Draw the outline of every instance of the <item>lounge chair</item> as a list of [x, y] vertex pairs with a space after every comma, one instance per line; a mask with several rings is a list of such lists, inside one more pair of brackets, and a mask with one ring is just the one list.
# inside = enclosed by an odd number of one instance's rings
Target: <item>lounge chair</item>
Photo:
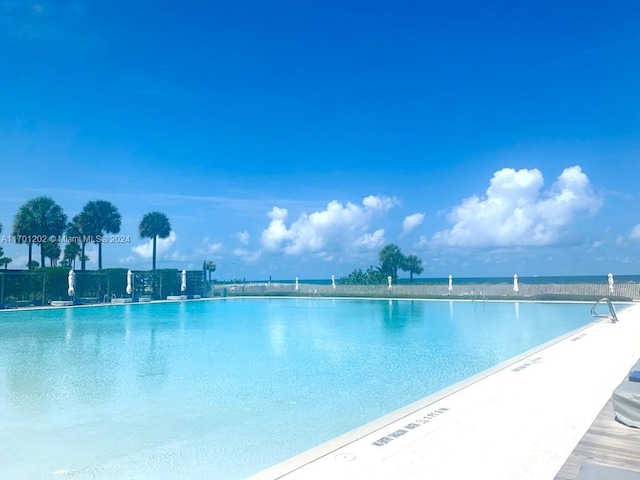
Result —
[[614, 412], [618, 421], [623, 424], [631, 427], [640, 428], [640, 382], [630, 381], [624, 381], [615, 389], [612, 396]]

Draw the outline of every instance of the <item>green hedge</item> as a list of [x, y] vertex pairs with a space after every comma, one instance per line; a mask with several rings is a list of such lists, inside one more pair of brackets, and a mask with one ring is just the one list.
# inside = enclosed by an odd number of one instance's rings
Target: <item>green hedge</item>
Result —
[[[60, 300], [70, 300], [68, 293], [68, 267], [48, 267], [31, 270], [14, 270], [0, 271], [0, 304], [25, 303], [41, 305]], [[128, 297], [126, 290], [128, 268], [109, 268], [104, 270], [75, 271], [75, 300], [84, 301], [102, 301], [105, 297]], [[149, 296], [155, 299], [163, 299], [170, 295], [181, 295], [181, 271], [174, 269], [161, 269], [154, 271], [134, 271], [133, 297]], [[203, 286], [202, 271], [187, 271], [187, 295], [203, 295]]]

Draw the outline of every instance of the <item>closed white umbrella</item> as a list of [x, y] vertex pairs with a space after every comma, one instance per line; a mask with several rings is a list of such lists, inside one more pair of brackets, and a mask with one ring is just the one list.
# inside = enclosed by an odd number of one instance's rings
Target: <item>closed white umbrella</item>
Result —
[[68, 277], [68, 295], [73, 298], [75, 291], [75, 273], [73, 269], [72, 268], [69, 272]]
[[450, 295], [452, 292], [452, 275], [450, 274], [448, 278], [449, 283], [448, 286], [448, 291]]
[[610, 293], [614, 293], [614, 283], [613, 274], [609, 272], [608, 277], [609, 291]]
[[132, 294], [133, 288], [133, 272], [130, 270], [128, 270], [127, 275], [127, 280], [126, 293], [130, 295]]
[[299, 289], [299, 281], [298, 277], [295, 277], [295, 291], [298, 291]]
[[187, 287], [186, 284], [186, 270], [182, 270], [181, 281], [181, 291], [184, 292], [185, 292]]
[[518, 293], [519, 292], [518, 279], [518, 275], [516, 274], [514, 274], [513, 287], [513, 291], [514, 293]]
[[331, 278], [332, 284], [332, 288], [335, 289], [336, 287], [335, 279], [335, 275], [332, 275]]
[[392, 277], [390, 276], [389, 275], [387, 279], [388, 281], [388, 288], [390, 292], [392, 289]]

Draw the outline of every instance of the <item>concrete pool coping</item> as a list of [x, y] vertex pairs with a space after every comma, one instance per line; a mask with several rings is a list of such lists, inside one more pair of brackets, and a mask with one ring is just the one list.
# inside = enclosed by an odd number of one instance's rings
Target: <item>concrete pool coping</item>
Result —
[[328, 478], [333, 480], [399, 478], [407, 480], [429, 478], [553, 479], [609, 398], [619, 380], [640, 356], [640, 305], [636, 304], [619, 313], [620, 322], [613, 324], [608, 320], [598, 320], [537, 347], [492, 368], [420, 400], [252, 476], [249, 480]]

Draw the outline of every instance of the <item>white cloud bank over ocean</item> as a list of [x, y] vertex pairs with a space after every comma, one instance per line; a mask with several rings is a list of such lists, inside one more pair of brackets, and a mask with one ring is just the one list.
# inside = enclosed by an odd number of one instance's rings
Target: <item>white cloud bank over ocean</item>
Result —
[[589, 179], [579, 166], [573, 166], [565, 169], [548, 190], [544, 190], [544, 180], [541, 171], [537, 169], [520, 169], [504, 168], [495, 173], [484, 196], [472, 196], [451, 209], [446, 219], [453, 225], [450, 229], [440, 231], [433, 236], [433, 243], [454, 246], [477, 247], [540, 246], [550, 245], [560, 239], [565, 229], [581, 211], [594, 215], [602, 205], [602, 199], [594, 193]]

